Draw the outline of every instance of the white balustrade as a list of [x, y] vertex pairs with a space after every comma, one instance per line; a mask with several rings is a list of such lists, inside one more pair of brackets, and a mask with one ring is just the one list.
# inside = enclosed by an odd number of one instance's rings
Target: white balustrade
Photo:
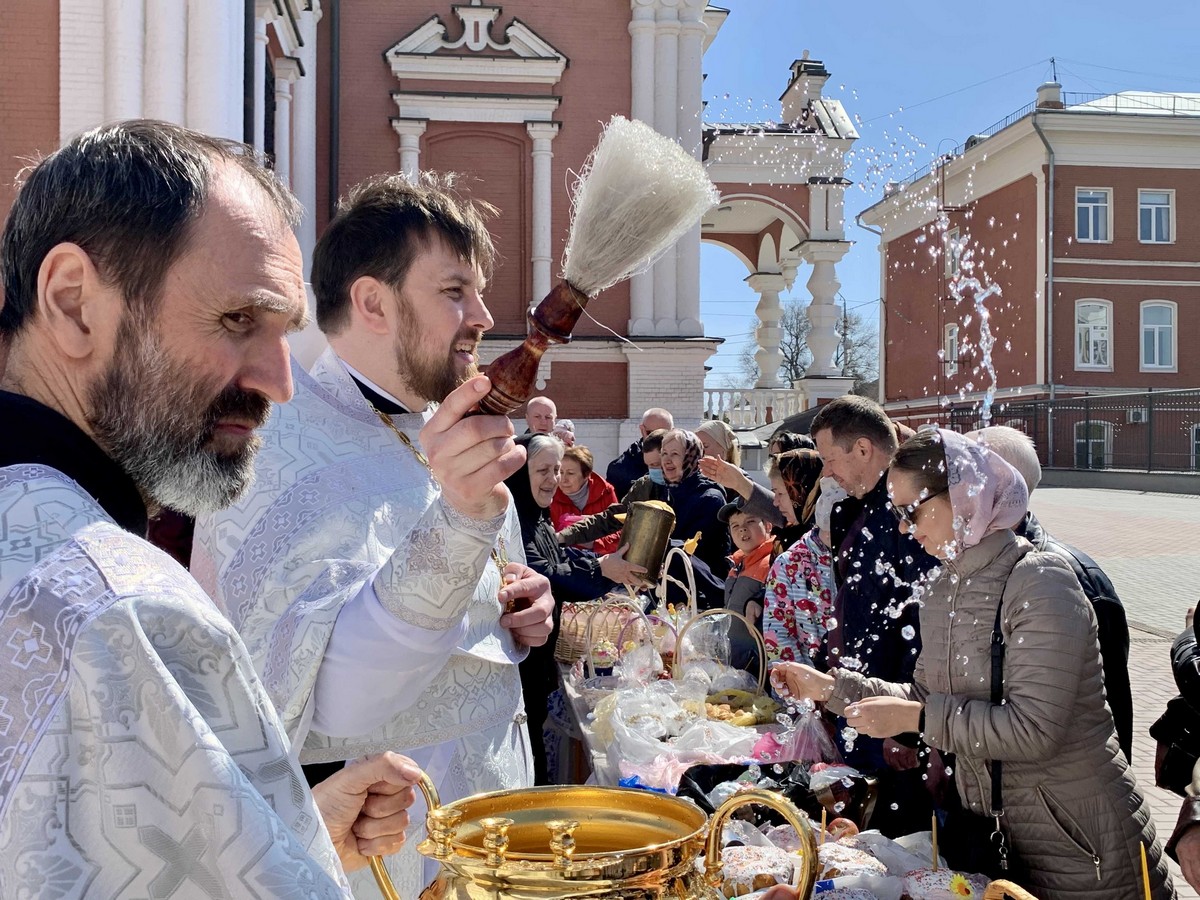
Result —
[[746, 430], [773, 423], [778, 424], [788, 417], [804, 410], [804, 398], [801, 392], [792, 389], [783, 388], [779, 389], [704, 389], [703, 415], [704, 419], [721, 419], [736, 430]]

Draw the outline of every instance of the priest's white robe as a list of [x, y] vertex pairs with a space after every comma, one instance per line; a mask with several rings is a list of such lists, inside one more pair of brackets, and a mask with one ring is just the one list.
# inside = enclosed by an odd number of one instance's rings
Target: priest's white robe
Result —
[[178, 897], [236, 898], [348, 898], [348, 884], [272, 705], [262, 689], [242, 641], [189, 574], [165, 554], [119, 527], [71, 478], [42, 465], [0, 467], [0, 898], [79, 898]]
[[[408, 754], [426, 769], [446, 801], [485, 791], [531, 786], [532, 772], [518, 666], [525, 652], [499, 624], [500, 573], [490, 554], [499, 541], [513, 560], [523, 560], [519, 524], [512, 509], [489, 523], [468, 519], [445, 504], [428, 470], [373, 411], [333, 351], [328, 349], [308, 374], [293, 361], [294, 399], [272, 411], [255, 464], [255, 484], [235, 505], [197, 520], [191, 570], [239, 631], [304, 763], [342, 760], [388, 749]], [[386, 668], [376, 668], [349, 689], [323, 690], [322, 662], [340, 643], [333, 630], [344, 613], [339, 635], [356, 622], [360, 640], [372, 616], [392, 616]], [[387, 862], [401, 896], [415, 898], [438, 868], [415, 853], [424, 817], [424, 805], [417, 803], [407, 846]], [[415, 442], [426, 417], [415, 414], [391, 418]], [[360, 874], [351, 881], [359, 900], [380, 896], [368, 875]]]

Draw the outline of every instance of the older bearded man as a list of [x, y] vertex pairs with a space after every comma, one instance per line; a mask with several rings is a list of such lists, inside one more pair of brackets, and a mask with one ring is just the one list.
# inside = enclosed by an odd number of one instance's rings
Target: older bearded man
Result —
[[337, 857], [349, 868], [365, 865], [364, 853], [391, 852], [401, 840], [417, 771], [409, 760], [386, 754], [337, 773], [309, 794], [279, 721], [235, 632], [185, 570], [143, 540], [149, 509], [168, 504], [192, 513], [227, 503], [245, 488], [270, 402], [292, 395], [285, 336], [305, 315], [299, 250], [290, 228], [299, 211], [296, 202], [242, 147], [160, 123], [137, 122], [110, 126], [80, 136], [32, 169], [12, 208], [0, 246], [4, 293], [0, 330], [8, 355], [0, 402], [0, 640], [8, 650], [0, 663], [0, 895], [107, 898], [149, 896], [347, 897], [349, 889]]
[[[477, 344], [494, 323], [481, 297], [494, 251], [478, 205], [458, 197], [447, 179], [429, 175], [416, 185], [399, 176], [378, 176], [352, 189], [318, 243], [311, 270], [319, 323], [331, 346], [308, 373], [293, 366], [297, 397], [267, 423], [253, 488], [229, 509], [198, 518], [192, 568], [239, 627], [306, 765], [336, 764], [364, 753], [403, 749], [430, 773], [444, 799], [533, 784], [519, 667], [528, 646], [544, 644], [552, 626], [549, 582], [523, 565], [521, 531], [502, 480], [525, 462], [507, 417], [465, 416], [489, 388], [486, 378], [473, 374]], [[436, 870], [408, 850], [387, 863], [402, 896], [415, 896]], [[356, 897], [372, 896], [373, 887], [365, 877], [354, 883]]]

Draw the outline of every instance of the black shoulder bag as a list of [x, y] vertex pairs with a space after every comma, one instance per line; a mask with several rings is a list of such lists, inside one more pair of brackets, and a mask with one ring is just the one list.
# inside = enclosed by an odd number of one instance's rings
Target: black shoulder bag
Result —
[[[957, 870], [983, 874], [993, 878], [1011, 878], [1008, 841], [1000, 825], [1004, 814], [1002, 792], [1002, 763], [994, 759], [990, 764], [991, 780], [991, 801], [989, 815], [981, 815], [962, 808], [956, 790], [949, 795], [949, 803], [954, 805], [946, 810], [946, 820], [942, 830], [944, 851], [951, 866]], [[991, 663], [991, 704], [1000, 705], [1003, 700], [1003, 668], [1005, 645], [1001, 629], [1002, 601], [997, 609], [990, 647]]]

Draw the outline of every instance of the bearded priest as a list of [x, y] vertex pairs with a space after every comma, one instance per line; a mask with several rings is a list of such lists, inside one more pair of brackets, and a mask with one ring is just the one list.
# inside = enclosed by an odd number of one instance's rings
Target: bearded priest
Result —
[[306, 315], [300, 251], [291, 229], [300, 213], [296, 200], [241, 146], [162, 123], [132, 121], [86, 132], [32, 168], [13, 205], [0, 244], [4, 296], [0, 326], [7, 362], [0, 387], [0, 672], [0, 897], [348, 897], [347, 871], [397, 847], [403, 836], [417, 768], [391, 753], [343, 769], [309, 792], [274, 710], [235, 631], [184, 569], [144, 540], [148, 511], [167, 505], [192, 514], [227, 503], [245, 487], [270, 401], [285, 402], [292, 393], [286, 336]]
[[[293, 362], [296, 397], [265, 426], [253, 487], [231, 507], [197, 519], [191, 570], [235, 622], [309, 772], [380, 750], [403, 750], [428, 772], [446, 801], [485, 791], [532, 786], [533, 780], [518, 664], [529, 647], [544, 644], [552, 628], [549, 583], [524, 565], [520, 528], [503, 481], [525, 462], [507, 417], [466, 415], [488, 390], [487, 377], [475, 374], [475, 356], [482, 336], [494, 323], [481, 297], [495, 252], [483, 219], [488, 209], [457, 194], [449, 177], [426, 174], [415, 184], [398, 175], [376, 176], [351, 190], [317, 244], [311, 265], [318, 323], [331, 345], [307, 373]], [[438, 871], [409, 848], [387, 863], [401, 896], [414, 897]], [[358, 898], [379, 896], [367, 877], [352, 882]]]

